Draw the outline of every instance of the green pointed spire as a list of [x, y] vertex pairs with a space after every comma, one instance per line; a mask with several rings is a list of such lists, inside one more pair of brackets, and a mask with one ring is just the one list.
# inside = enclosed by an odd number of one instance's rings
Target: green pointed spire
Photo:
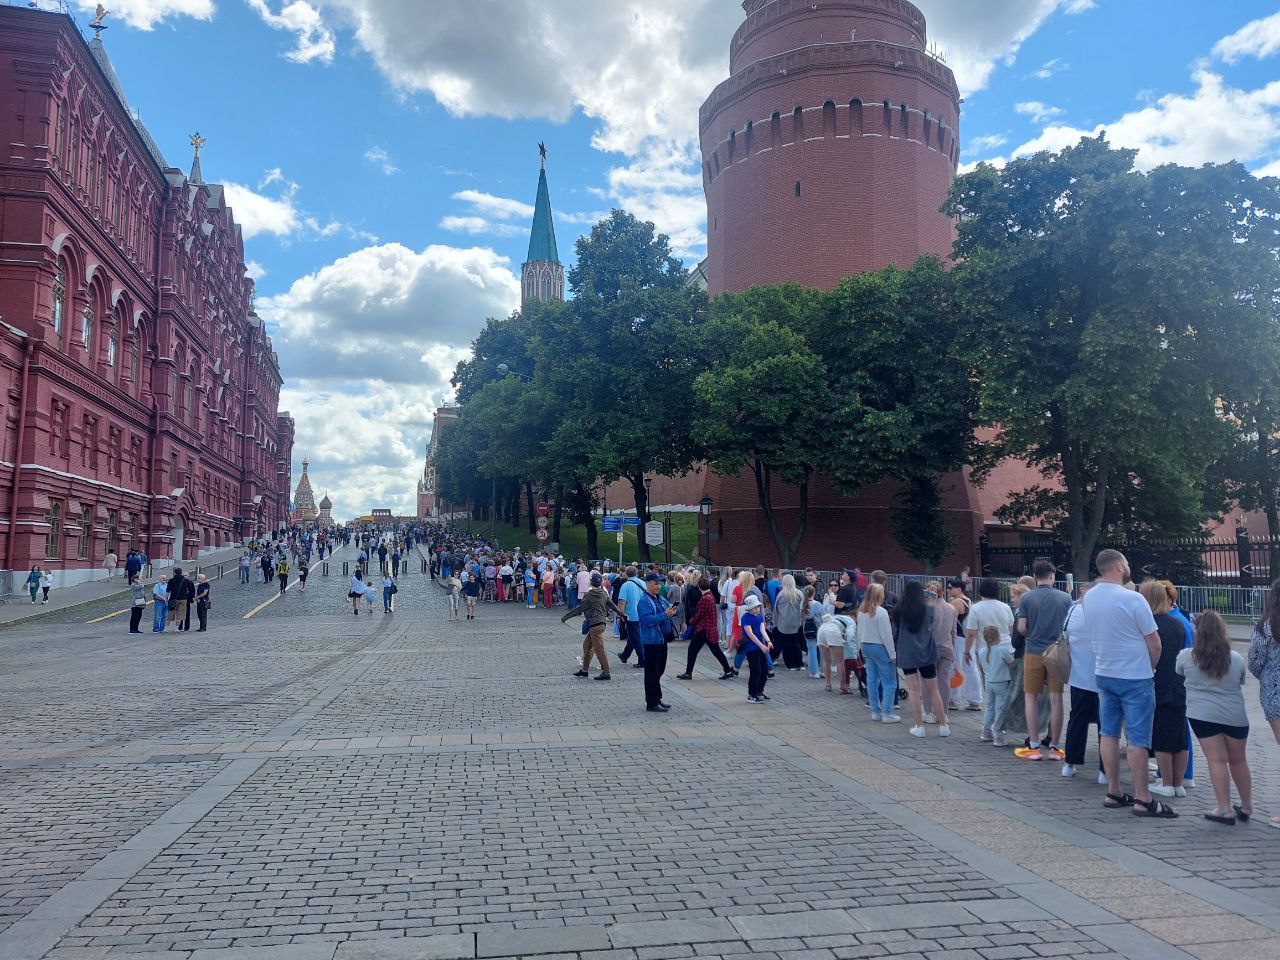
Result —
[[559, 263], [548, 185], [544, 166], [540, 173], [531, 238], [527, 259], [527, 263], [544, 262]]

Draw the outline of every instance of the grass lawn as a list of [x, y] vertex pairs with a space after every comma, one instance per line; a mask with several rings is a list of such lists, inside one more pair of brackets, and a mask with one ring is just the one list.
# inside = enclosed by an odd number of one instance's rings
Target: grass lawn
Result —
[[[672, 562], [686, 562], [698, 552], [699, 541], [697, 513], [671, 513], [672, 549]], [[505, 549], [517, 546], [527, 549], [538, 549], [541, 545], [536, 536], [527, 532], [526, 520], [518, 531], [508, 524], [498, 523], [495, 529], [498, 542]], [[586, 558], [586, 532], [583, 527], [564, 521], [561, 526], [561, 552], [567, 557]], [[637, 531], [643, 531], [642, 527], [624, 526], [623, 561], [633, 561], [638, 558]], [[616, 561], [618, 546], [615, 534], [599, 532], [598, 543], [602, 558], [607, 555]], [[665, 546], [650, 547], [652, 558], [659, 563], [665, 561]], [[488, 537], [488, 524], [472, 522], [472, 530]], [[658, 514], [655, 519], [662, 520], [662, 514]]]

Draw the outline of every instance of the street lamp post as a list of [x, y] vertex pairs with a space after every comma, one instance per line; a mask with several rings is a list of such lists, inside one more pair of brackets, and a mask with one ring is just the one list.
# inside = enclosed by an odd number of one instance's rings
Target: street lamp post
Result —
[[699, 503], [699, 510], [703, 519], [705, 543], [704, 554], [707, 565], [710, 566], [712, 561], [711, 554], [711, 530], [710, 519], [712, 511], [713, 502], [710, 497], [704, 496]]

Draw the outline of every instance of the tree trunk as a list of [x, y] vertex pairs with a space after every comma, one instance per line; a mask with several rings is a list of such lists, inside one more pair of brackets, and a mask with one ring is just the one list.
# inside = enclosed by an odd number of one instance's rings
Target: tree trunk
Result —
[[587, 560], [594, 563], [599, 559], [598, 550], [598, 530], [592, 510], [592, 502], [590, 491], [580, 484], [574, 488], [570, 498], [571, 508], [571, 515], [574, 521], [583, 525], [586, 537]]
[[1067, 492], [1069, 539], [1072, 555], [1072, 574], [1077, 582], [1089, 581], [1093, 555], [1104, 519], [1109, 480], [1110, 454], [1106, 450], [1099, 455], [1090, 505], [1086, 503], [1087, 483], [1085, 474], [1084, 457], [1072, 444], [1065, 444], [1061, 455], [1063, 482]]
[[518, 480], [512, 479], [510, 490], [508, 516], [511, 526], [515, 529], [519, 529], [521, 518], [520, 506], [521, 494], [520, 484]]
[[536, 532], [535, 517], [536, 511], [532, 483], [530, 480], [526, 480], [524, 484], [525, 494], [527, 507], [528, 527], [528, 533], [533, 536]]
[[643, 527], [649, 520], [647, 491], [645, 487], [643, 474], [636, 474], [628, 478], [632, 486], [637, 516], [640, 521], [640, 526], [636, 528], [639, 562], [644, 563], [649, 563], [651, 559], [648, 545], [643, 534]]
[[809, 502], [809, 483], [807, 478], [798, 485], [800, 501], [799, 513], [796, 532], [789, 542], [783, 534], [772, 500], [772, 472], [770, 467], [757, 460], [752, 460], [752, 467], [756, 482], [758, 498], [770, 529], [775, 545], [780, 566], [789, 567], [793, 565], [795, 557], [807, 527], [807, 518]]

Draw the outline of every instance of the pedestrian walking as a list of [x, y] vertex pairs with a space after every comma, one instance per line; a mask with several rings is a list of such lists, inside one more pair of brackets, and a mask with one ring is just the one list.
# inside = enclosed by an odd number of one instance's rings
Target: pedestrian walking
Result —
[[457, 575], [451, 573], [446, 582], [449, 614], [447, 619], [454, 622], [459, 620], [459, 609], [461, 604], [462, 588], [461, 582]]
[[40, 592], [42, 580], [42, 572], [39, 565], [33, 565], [25, 581], [30, 597], [30, 601], [33, 605], [37, 603], [37, 599]]
[[304, 558], [299, 562], [297, 572], [299, 584], [299, 592], [305, 592], [310, 567], [308, 561]]
[[703, 574], [695, 585], [686, 589], [690, 591], [697, 589], [699, 595], [693, 614], [689, 616], [687, 625], [690, 635], [686, 667], [683, 674], [678, 675], [678, 679], [690, 680], [698, 657], [703, 647], [707, 648], [719, 663], [722, 670], [721, 680], [732, 680], [735, 674], [720, 646], [718, 627], [719, 621], [717, 606], [710, 579]]
[[641, 596], [638, 603], [640, 641], [644, 649], [644, 670], [646, 709], [651, 712], [668, 712], [671, 707], [662, 700], [661, 680], [667, 663], [668, 643], [673, 633], [671, 620], [676, 610], [658, 595], [663, 580], [658, 573], [650, 573], [645, 576], [645, 591]]
[[130, 617], [129, 634], [141, 634], [140, 623], [147, 604], [147, 590], [140, 575], [136, 572], [130, 580]]
[[610, 680], [610, 669], [603, 638], [610, 610], [617, 613], [618, 609], [603, 586], [603, 578], [598, 574], [592, 574], [590, 580], [590, 587], [575, 606], [562, 616], [562, 623], [580, 615], [584, 617], [584, 634], [581, 665], [574, 676], [581, 678], [589, 676], [590, 665], [593, 657], [599, 662], [600, 672], [594, 679], [604, 681]]
[[242, 554], [239, 562], [240, 580], [241, 585], [250, 583], [250, 575], [249, 571], [251, 563], [251, 555], [246, 549]]
[[279, 558], [275, 566], [275, 572], [279, 585], [279, 592], [282, 596], [286, 591], [288, 587], [288, 581], [290, 570], [290, 566], [286, 557], [282, 554]]
[[114, 549], [110, 549], [105, 555], [102, 566], [107, 571], [107, 579], [109, 580], [114, 578], [118, 564], [118, 557]]
[[199, 626], [196, 632], [207, 632], [208, 622], [208, 614], [211, 607], [211, 586], [205, 574], [198, 574], [195, 590], [195, 604]]
[[358, 616], [361, 601], [364, 595], [364, 588], [363, 575], [361, 570], [357, 569], [352, 576], [349, 590], [348, 597], [353, 607], [353, 615]]
[[41, 603], [46, 606], [49, 602], [49, 598], [50, 592], [55, 586], [53, 569], [48, 568], [44, 568], [41, 573]]
[[372, 616], [376, 596], [376, 591], [372, 579], [368, 579], [365, 584], [363, 593], [365, 604], [366, 615]]
[[[1186, 701], [1185, 712], [1207, 761], [1216, 803], [1215, 809], [1204, 814], [1204, 819], [1225, 825], [1248, 821], [1253, 815], [1252, 779], [1246, 756], [1249, 723], [1242, 690], [1246, 674], [1245, 660], [1233, 650], [1225, 622], [1217, 611], [1207, 609], [1198, 619], [1193, 647], [1179, 652], [1175, 662], [1175, 672], [1184, 679]], [[1231, 786], [1233, 781], [1240, 799], [1238, 806], [1231, 803]]]
[[154, 603], [153, 633], [163, 633], [166, 628], [169, 608], [168, 582], [162, 578], [158, 578], [155, 582], [152, 592]]
[[382, 582], [382, 589], [384, 609], [384, 613], [392, 613], [393, 603], [393, 596], [397, 588], [393, 577], [389, 571], [384, 576]]

